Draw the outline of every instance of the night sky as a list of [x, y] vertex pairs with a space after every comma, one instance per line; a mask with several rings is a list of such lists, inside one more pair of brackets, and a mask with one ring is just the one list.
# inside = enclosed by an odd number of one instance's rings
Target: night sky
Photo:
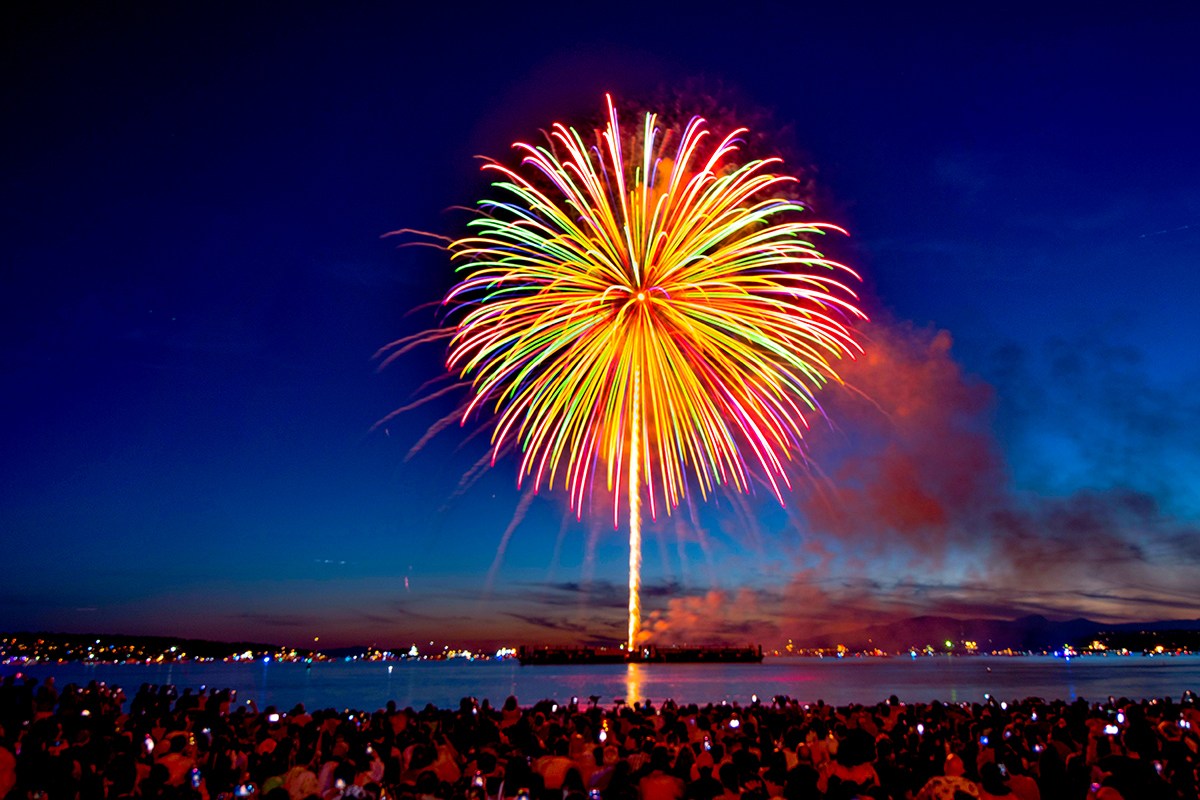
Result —
[[687, 506], [647, 527], [645, 555], [647, 625], [663, 641], [780, 641], [917, 613], [1011, 618], [1029, 613], [1117, 621], [1200, 618], [1200, 115], [1200, 10], [1182, 5], [1103, 16], [1005, 4], [882, 13], [781, 4], [576, 6], [393, 4], [121, 4], [117, 10], [25, 3], [2, 11], [3, 201], [0, 289], [0, 535], [0, 629], [138, 633], [304, 643], [619, 641], [624, 637], [626, 540], [600, 495], [578, 523], [560, 494], [519, 492], [512, 459], [480, 472], [487, 430], [449, 428], [415, 447], [455, 401], [446, 396], [372, 429], [386, 414], [427, 394], [444, 355], [433, 345], [378, 371], [377, 348], [439, 321], [432, 308], [454, 279], [445, 254], [383, 235], [405, 227], [454, 236], [485, 187], [475, 155], [501, 157], [554, 121], [595, 120], [608, 90], [628, 104], [655, 97], [718, 98], [815, 184], [814, 215], [850, 230], [826, 251], [863, 272], [864, 357], [844, 373], [854, 391], [831, 391], [808, 444], [819, 473], [799, 478], [783, 510], [766, 491]]

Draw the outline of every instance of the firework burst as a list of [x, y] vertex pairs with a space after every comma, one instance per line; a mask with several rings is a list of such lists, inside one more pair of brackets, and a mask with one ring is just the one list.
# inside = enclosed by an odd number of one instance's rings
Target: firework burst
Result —
[[520, 452], [519, 481], [566, 489], [577, 515], [600, 477], [614, 498], [614, 525], [624, 493], [630, 521], [630, 581], [629, 648], [639, 645], [640, 522], [643, 497], [652, 516], [677, 505], [692, 485], [706, 498], [718, 485], [749, 492], [753, 479], [762, 479], [782, 504], [791, 464], [803, 458], [802, 442], [819, 388], [836, 377], [835, 360], [860, 351], [847, 322], [863, 316], [842, 276], [858, 277], [852, 270], [821, 255], [811, 240], [837, 226], [803, 220], [803, 205], [787, 196], [796, 179], [775, 172], [779, 159], [737, 160], [740, 129], [717, 141], [698, 117], [679, 132], [661, 131], [654, 114], [646, 114], [640, 134], [624, 138], [610, 97], [607, 126], [589, 143], [574, 129], [556, 123], [543, 146], [516, 143], [521, 161], [515, 169], [489, 161], [497, 197], [482, 201], [468, 235], [448, 244], [463, 277], [444, 300], [460, 316], [449, 341], [448, 369], [470, 383], [473, 395], [463, 415], [494, 414], [493, 454], [511, 446]]

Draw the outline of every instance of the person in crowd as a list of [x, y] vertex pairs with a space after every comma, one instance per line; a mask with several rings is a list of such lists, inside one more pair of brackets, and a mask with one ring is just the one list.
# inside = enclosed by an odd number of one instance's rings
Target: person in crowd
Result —
[[677, 775], [673, 774], [669, 751], [665, 746], [659, 745], [652, 750], [648, 770], [640, 779], [637, 786], [640, 800], [682, 800], [687, 786]]
[[943, 775], [932, 777], [921, 789], [917, 796], [917, 800], [963, 800], [963, 798], [981, 798], [981, 792], [979, 786], [964, 776], [965, 768], [962, 758], [952, 752], [945, 760]]

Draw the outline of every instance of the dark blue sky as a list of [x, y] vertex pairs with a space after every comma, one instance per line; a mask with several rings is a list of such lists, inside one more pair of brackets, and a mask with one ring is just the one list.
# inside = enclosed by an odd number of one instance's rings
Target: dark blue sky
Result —
[[[651, 525], [645, 550], [650, 622], [661, 637], [778, 640], [873, 615], [1047, 613], [1119, 620], [1200, 616], [1200, 399], [1197, 257], [1200, 253], [1200, 11], [1182, 5], [1105, 16], [1008, 5], [841, 12], [795, 3], [660, 7], [493, 6], [489, 9], [277, 4], [3, 11], [3, 263], [1, 290], [0, 628], [181, 634], [288, 642], [480, 642], [623, 637], [625, 542], [601, 509], [579, 524], [552, 493], [523, 503], [510, 462], [464, 485], [487, 442], [452, 430], [407, 453], [448, 406], [429, 405], [372, 432], [372, 425], [440, 374], [434, 347], [377, 373], [371, 355], [383, 344], [435, 321], [407, 310], [438, 299], [453, 279], [444, 255], [380, 237], [400, 227], [454, 234], [483, 187], [473, 155], [500, 156], [553, 121], [595, 118], [607, 90], [624, 99], [719, 92], [817, 184], [816, 213], [852, 231], [831, 253], [863, 271], [868, 357], [847, 375], [873, 402], [830, 396], [832, 428], [815, 430], [811, 448], [829, 481], [802, 482], [786, 512], [767, 498], [722, 498]], [[502, 561], [497, 546], [517, 520]]]

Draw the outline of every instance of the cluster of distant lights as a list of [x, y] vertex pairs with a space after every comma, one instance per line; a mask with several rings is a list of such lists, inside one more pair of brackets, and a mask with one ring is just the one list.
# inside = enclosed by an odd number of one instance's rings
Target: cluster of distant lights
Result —
[[[357, 654], [345, 656], [341, 659], [326, 659], [348, 662], [367, 662], [413, 660], [438, 660], [461, 659], [472, 661], [477, 660], [499, 660], [515, 658], [518, 650], [513, 647], [502, 647], [493, 652], [480, 652], [468, 649], [458, 649], [445, 645], [441, 651], [433, 654], [421, 654], [415, 643], [407, 651], [399, 652], [391, 650], [373, 650], [361, 655]], [[248, 661], [261, 659], [264, 664], [274, 660], [288, 660], [246, 651], [246, 652], [232, 656], [232, 661]], [[313, 658], [303, 659], [310, 662]]]
[[[12, 654], [10, 649], [21, 646], [21, 640], [16, 636], [10, 638], [0, 638], [0, 663], [6, 664], [57, 663], [66, 663], [74, 660], [95, 663], [161, 663], [168, 660], [212, 661], [216, 659], [188, 655], [176, 646], [155, 654], [146, 654], [146, 648], [130, 644], [103, 644], [102, 639], [96, 639], [92, 645], [66, 645], [39, 638], [34, 643], [34, 655]], [[81, 658], [70, 658], [78, 654]]]
[[991, 656], [995, 657], [1012, 656], [1051, 656], [1068, 660], [1088, 656], [1177, 656], [1190, 655], [1194, 652], [1184, 647], [1169, 647], [1158, 645], [1145, 651], [1119, 647], [1109, 647], [1099, 640], [1095, 640], [1080, 648], [1067, 644], [1052, 648], [1026, 650], [1007, 648], [984, 650], [973, 639], [956, 642], [947, 639], [940, 645], [913, 646], [900, 652], [889, 652], [879, 648], [853, 650], [843, 644], [821, 648], [798, 648], [789, 640], [784, 649], [771, 651], [771, 655], [778, 657], [852, 658], [877, 657], [887, 658], [897, 655], [907, 655], [913, 660], [923, 657], [932, 657], [943, 655]]
[[[21, 665], [80, 662], [86, 663], [147, 664], [180, 662], [207, 663], [222, 661], [228, 663], [312, 663], [316, 661], [365, 661], [436, 660], [456, 659], [481, 660], [514, 658], [518, 650], [514, 647], [502, 647], [493, 652], [443, 646], [440, 651], [435, 650], [422, 654], [414, 643], [408, 650], [370, 649], [363, 654], [332, 658], [318, 652], [289, 649], [266, 651], [245, 650], [223, 657], [210, 657], [191, 654], [177, 645], [149, 651], [144, 645], [126, 644], [105, 644], [101, 638], [88, 645], [59, 642], [44, 638], [22, 640], [20, 636], [0, 637], [0, 664]], [[431, 640], [428, 645], [432, 648], [436, 645]]]
[[[174, 645], [157, 653], [146, 653], [145, 648], [134, 645], [105, 644], [98, 638], [90, 645], [67, 646], [38, 639], [34, 653], [13, 653], [12, 649], [22, 645], [18, 637], [0, 637], [0, 664], [66, 663], [71, 662], [149, 664], [184, 661], [202, 663], [221, 661], [237, 663], [304, 663], [340, 661], [346, 662], [433, 661], [460, 659], [471, 661], [503, 660], [517, 658], [516, 647], [504, 646], [494, 650], [481, 651], [444, 645], [437, 651], [434, 641], [424, 653], [414, 644], [408, 650], [371, 649], [363, 653], [334, 658], [318, 653], [292, 649], [269, 652], [247, 650], [222, 658], [195, 656]], [[942, 655], [1005, 656], [1045, 655], [1068, 660], [1086, 656], [1122, 656], [1143, 655], [1142, 651], [1132, 651], [1127, 648], [1110, 648], [1098, 639], [1080, 648], [1067, 644], [1053, 649], [1028, 651], [1011, 649], [981, 650], [976, 642], [969, 640], [958, 642], [947, 640], [941, 646], [927, 645], [901, 651], [912, 659]], [[872, 657], [889, 657], [893, 655], [878, 648], [854, 651], [841, 644], [829, 648], [809, 649], [795, 648], [789, 640], [787, 647], [771, 652], [775, 656], [855, 658]], [[1191, 654], [1189, 650], [1158, 645], [1143, 654], [1149, 656], [1174, 656]]]

